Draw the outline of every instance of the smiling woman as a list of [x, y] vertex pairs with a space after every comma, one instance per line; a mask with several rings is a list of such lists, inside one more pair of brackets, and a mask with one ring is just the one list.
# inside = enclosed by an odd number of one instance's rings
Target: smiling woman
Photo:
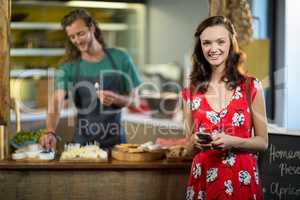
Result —
[[[227, 199], [233, 200], [244, 199], [253, 199], [260, 200], [262, 196], [256, 163], [256, 159], [251, 152], [263, 151], [267, 148], [268, 142], [265, 107], [260, 83], [254, 78], [244, 73], [242, 65], [244, 59], [243, 54], [240, 50], [237, 42], [235, 29], [231, 22], [226, 18], [222, 16], [214, 16], [205, 20], [199, 25], [195, 34], [195, 38], [196, 42], [193, 54], [193, 69], [190, 76], [190, 87], [183, 90], [182, 94], [184, 101], [184, 111], [187, 139], [191, 148], [196, 149], [197, 153], [194, 157], [187, 188], [186, 199], [190, 200], [199, 199], [216, 199], [220, 200]], [[254, 135], [252, 135], [252, 128], [254, 127]], [[208, 135], [200, 134], [197, 133], [203, 133]]]
[[209, 64], [215, 68], [222, 67], [222, 68], [218, 70], [224, 70], [225, 65], [224, 64], [228, 56], [230, 45], [230, 41], [227, 29], [223, 26], [217, 25], [219, 26], [215, 26], [209, 27], [202, 32], [200, 36], [201, 44], [201, 48], [202, 46], [204, 56], [209, 63]]

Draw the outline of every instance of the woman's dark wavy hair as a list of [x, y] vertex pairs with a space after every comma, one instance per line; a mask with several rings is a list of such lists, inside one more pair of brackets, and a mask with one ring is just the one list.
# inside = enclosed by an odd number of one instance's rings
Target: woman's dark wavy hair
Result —
[[200, 36], [203, 31], [208, 27], [220, 25], [224, 26], [228, 30], [229, 34], [230, 42], [230, 48], [227, 60], [226, 61], [225, 73], [221, 79], [223, 81], [226, 83], [226, 87], [231, 90], [235, 88], [239, 82], [244, 80], [245, 71], [243, 68], [243, 63], [245, 59], [246, 55], [240, 50], [238, 45], [237, 38], [234, 26], [226, 17], [222, 16], [214, 16], [206, 19], [198, 26], [196, 31], [194, 35], [195, 39], [195, 45], [194, 50], [192, 56], [192, 71], [190, 75], [190, 87], [193, 92], [199, 91], [203, 93], [207, 91], [212, 74], [212, 68], [208, 62], [205, 58], [202, 50]]
[[[83, 9], [77, 9], [72, 11], [63, 17], [61, 24], [62, 28], [66, 31], [66, 27], [71, 25], [75, 20], [80, 19], [84, 21], [87, 27], [91, 28], [93, 26], [95, 27], [95, 31], [94, 34], [97, 41], [102, 45], [102, 49], [103, 48], [107, 47], [104, 41], [101, 29], [100, 29], [95, 20], [90, 14], [90, 13]], [[63, 60], [65, 62], [80, 58], [81, 53], [80, 52], [72, 43], [68, 38], [65, 45], [66, 51], [66, 52], [65, 56]]]

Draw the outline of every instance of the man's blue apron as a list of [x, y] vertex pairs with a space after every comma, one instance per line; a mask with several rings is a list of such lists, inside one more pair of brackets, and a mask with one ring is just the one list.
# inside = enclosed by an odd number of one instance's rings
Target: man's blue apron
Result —
[[106, 49], [105, 52], [112, 66], [112, 71], [101, 76], [98, 74], [94, 76], [80, 76], [80, 65], [78, 59], [75, 64], [76, 70], [76, 76], [73, 91], [73, 98], [78, 112], [75, 132], [74, 137], [74, 142], [84, 145], [95, 141], [99, 143], [101, 148], [109, 148], [120, 142], [120, 135], [121, 131], [124, 133], [121, 127], [121, 108], [114, 106], [106, 106], [102, 105], [98, 97], [97, 99], [95, 84], [99, 84], [101, 90], [108, 90], [121, 95], [124, 90], [124, 81], [122, 81], [122, 77], [117, 71], [116, 65], [110, 53]]

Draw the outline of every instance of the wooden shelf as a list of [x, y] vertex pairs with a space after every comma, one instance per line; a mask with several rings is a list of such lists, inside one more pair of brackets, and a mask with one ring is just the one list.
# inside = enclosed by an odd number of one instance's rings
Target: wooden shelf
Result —
[[10, 55], [14, 57], [19, 57], [24, 56], [28, 57], [29, 56], [60, 56], [64, 54], [65, 50], [62, 48], [14, 48], [10, 50]]
[[[55, 23], [47, 22], [43, 23], [39, 22], [12, 22], [10, 26], [11, 26], [11, 29], [16, 30], [60, 30], [62, 29], [60, 23]], [[99, 27], [101, 27], [101, 30], [106, 31], [124, 31], [128, 29], [128, 25], [123, 23], [99, 23]]]

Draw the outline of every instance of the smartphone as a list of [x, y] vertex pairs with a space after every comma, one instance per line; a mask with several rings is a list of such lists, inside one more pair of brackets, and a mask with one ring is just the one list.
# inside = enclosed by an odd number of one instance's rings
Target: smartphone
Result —
[[207, 142], [211, 142], [213, 140], [211, 135], [206, 133], [196, 132], [198, 133], [196, 133], [199, 139], [204, 140]]

